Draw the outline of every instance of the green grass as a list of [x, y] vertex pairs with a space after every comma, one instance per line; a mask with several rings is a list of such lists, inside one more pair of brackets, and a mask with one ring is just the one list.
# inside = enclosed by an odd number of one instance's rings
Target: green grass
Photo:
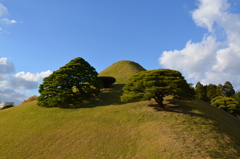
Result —
[[174, 100], [169, 97], [164, 100], [167, 105], [166, 110], [162, 111], [156, 111], [153, 107], [157, 104], [152, 101], [125, 103], [119, 102], [120, 89], [121, 85], [116, 85], [115, 89], [102, 92], [101, 100], [89, 103], [78, 109], [43, 108], [37, 106], [35, 102], [26, 103], [16, 107], [0, 111], [0, 142], [0, 158], [6, 159], [29, 158], [115, 158], [154, 158], [238, 158], [240, 155], [240, 139], [239, 135], [240, 129], [240, 124], [239, 120], [224, 112], [199, 101], [178, 101]]

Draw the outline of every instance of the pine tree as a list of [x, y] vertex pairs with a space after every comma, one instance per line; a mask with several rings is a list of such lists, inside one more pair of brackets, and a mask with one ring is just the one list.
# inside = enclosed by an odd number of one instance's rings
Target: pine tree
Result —
[[60, 107], [69, 108], [78, 106], [85, 102], [90, 100], [98, 96], [100, 92], [101, 84], [102, 84], [100, 80], [97, 76], [98, 74], [92, 66], [82, 58], [79, 57], [72, 60], [64, 66], [58, 70], [53, 72], [49, 77], [44, 78], [43, 82], [44, 83], [40, 85], [39, 90], [40, 95], [38, 98], [38, 105], [46, 107]]
[[207, 88], [207, 97], [209, 101], [210, 101], [217, 96], [218, 96], [217, 93], [217, 86], [213, 84], [210, 84], [206, 86]]
[[163, 98], [168, 95], [173, 95], [175, 98], [180, 99], [190, 99], [194, 97], [194, 91], [190, 87], [180, 72], [174, 70], [166, 69], [157, 69], [159, 70], [155, 70], [143, 71], [132, 76], [124, 87], [123, 90], [124, 92], [120, 99], [123, 101], [128, 101], [134, 99], [149, 100], [153, 98], [158, 104], [160, 108], [164, 108], [165, 107], [163, 103]]
[[198, 82], [195, 87], [195, 96], [196, 98], [207, 102], [208, 101], [207, 98], [206, 91], [206, 87], [205, 87], [199, 82]]
[[235, 93], [235, 91], [232, 85], [229, 81], [226, 81], [222, 88], [222, 90], [223, 96], [230, 97], [234, 95]]

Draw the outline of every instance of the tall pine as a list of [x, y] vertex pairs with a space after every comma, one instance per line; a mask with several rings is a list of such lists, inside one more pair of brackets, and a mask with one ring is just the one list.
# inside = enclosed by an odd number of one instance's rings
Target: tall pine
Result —
[[235, 91], [232, 85], [229, 81], [226, 81], [222, 88], [222, 90], [223, 96], [230, 97], [234, 95], [235, 93]]

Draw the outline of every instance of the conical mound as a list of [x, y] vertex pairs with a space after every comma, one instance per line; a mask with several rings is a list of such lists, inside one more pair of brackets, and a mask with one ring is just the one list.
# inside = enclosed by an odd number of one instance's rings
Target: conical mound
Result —
[[125, 84], [130, 77], [135, 74], [142, 71], [146, 71], [146, 69], [142, 67], [142, 66], [135, 62], [126, 60], [122, 60], [124, 61], [119, 61], [113, 64], [104, 70], [99, 73], [99, 76], [111, 76], [115, 78], [116, 78], [116, 84]]

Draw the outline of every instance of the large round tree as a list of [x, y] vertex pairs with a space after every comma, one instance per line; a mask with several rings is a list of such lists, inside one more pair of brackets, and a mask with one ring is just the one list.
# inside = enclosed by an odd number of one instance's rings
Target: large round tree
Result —
[[78, 106], [86, 101], [90, 100], [95, 97], [99, 96], [101, 86], [102, 84], [98, 77], [97, 78], [98, 73], [96, 72], [94, 67], [93, 67], [86, 61], [82, 58], [79, 57], [72, 60], [64, 66], [58, 70], [53, 72], [49, 77], [44, 78], [43, 82], [44, 83], [40, 85], [39, 90], [40, 95], [38, 98], [38, 105], [46, 107], [61, 107], [65, 108]]
[[155, 100], [158, 104], [160, 108], [164, 108], [163, 99], [165, 96], [172, 95], [176, 98], [181, 99], [192, 99], [194, 96], [194, 89], [190, 87], [180, 72], [174, 70], [166, 69], [159, 69], [155, 70], [143, 71], [139, 73], [132, 76], [124, 87], [123, 90], [124, 91], [122, 97], [121, 95], [121, 100], [123, 101], [127, 101], [135, 99], [148, 100], [154, 98]]

